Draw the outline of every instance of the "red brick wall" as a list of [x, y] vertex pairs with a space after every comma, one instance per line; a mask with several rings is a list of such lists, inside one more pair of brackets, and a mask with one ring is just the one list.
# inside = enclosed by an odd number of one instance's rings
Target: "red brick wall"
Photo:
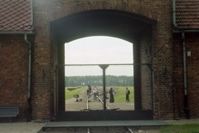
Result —
[[[50, 35], [50, 22], [69, 15], [75, 13], [92, 10], [99, 9], [112, 9], [116, 10], [125, 11], [143, 16], [150, 19], [157, 21], [157, 23], [154, 27], [152, 50], [153, 78], [153, 86], [154, 118], [156, 119], [169, 118], [173, 118], [172, 106], [170, 103], [172, 102], [171, 98], [171, 94], [170, 83], [172, 83], [173, 57], [172, 32], [172, 25], [171, 10], [172, 8], [171, 1], [153, 0], [150, 1], [146, 0], [139, 1], [141, 0], [108, 0], [74, 0], [33, 0], [34, 10], [34, 18], [35, 36], [33, 48], [33, 78], [32, 91], [33, 119], [44, 119], [50, 120], [53, 115], [53, 108], [54, 76], [54, 67], [51, 63], [53, 62], [52, 58], [54, 53], [53, 52], [51, 43], [53, 42]], [[23, 73], [27, 73], [27, 64], [22, 62], [28, 58], [18, 61], [15, 66], [21, 65], [19, 62], [21, 61], [26, 69], [19, 69], [22, 73], [22, 77], [17, 77], [17, 82], [23, 81], [23, 86], [19, 86], [16, 88], [21, 88], [24, 89], [24, 94], [21, 92], [18, 96], [23, 97], [23, 102], [19, 102], [22, 108], [26, 108], [26, 93], [25, 91], [27, 87], [27, 77], [23, 77]], [[11, 40], [5, 39], [5, 43], [1, 45], [7, 47], [8, 51], [12, 52], [12, 47], [20, 47], [20, 50], [23, 50], [26, 45], [22, 40], [23, 44], [19, 45], [14, 45]], [[10, 88], [15, 88], [17, 83], [9, 84], [7, 79], [3, 79], [4, 88], [1, 82], [0, 87], [6, 90], [3, 94], [6, 92], [10, 92]], [[1, 75], [8, 75], [11, 70], [15, 67], [7, 64], [8, 68], [7, 73], [1, 71]], [[4, 60], [13, 60], [13, 58], [5, 56], [8, 54], [1, 52], [0, 54], [3, 55]], [[3, 96], [4, 101], [5, 100], [13, 96], [11, 95], [7, 96]], [[12, 103], [16, 104], [17, 102], [13, 100], [10, 104]], [[4, 45], [8, 42], [9, 46]], [[1, 68], [5, 67], [1, 64]], [[16, 74], [18, 71], [16, 68]], [[15, 93], [12, 90], [11, 93]], [[0, 50], [4, 50], [0, 48]]]
[[152, 80], [153, 80], [151, 76], [152, 72], [152, 46], [153, 40], [152, 27], [148, 27], [147, 29], [142, 32], [142, 35], [140, 45], [141, 60], [141, 64], [144, 64], [140, 66], [141, 68], [141, 91], [142, 105], [142, 109], [147, 110], [152, 110], [152, 97], [153, 99], [152, 93], [153, 87]]
[[[199, 81], [198, 73], [199, 75], [197, 68], [198, 70], [198, 60], [199, 56], [198, 52], [199, 46], [198, 47], [199, 38], [199, 34], [197, 33], [185, 33], [185, 38], [186, 50], [191, 52], [191, 56], [187, 56], [186, 58], [187, 64], [187, 79], [188, 99], [188, 108], [190, 112], [190, 116], [193, 117], [198, 117], [199, 112], [198, 111], [199, 107], [198, 100], [199, 100], [198, 93], [199, 93], [198, 88], [198, 79]], [[174, 49], [175, 53], [174, 60], [175, 65], [174, 70], [174, 83], [176, 102], [176, 107], [179, 112], [180, 117], [185, 117], [185, 114], [183, 110], [184, 108], [184, 93], [183, 68], [183, 48], [182, 43], [183, 45], [182, 37], [181, 33], [175, 33], [174, 36]]]
[[199, 33], [185, 33], [185, 39], [187, 48], [188, 49], [186, 50], [191, 52], [191, 56], [188, 56], [187, 59], [187, 73], [188, 95], [188, 107], [190, 111], [190, 115], [193, 117], [194, 117], [198, 116], [199, 112], [199, 85], [199, 73], [198, 69], [199, 63]]
[[[111, 9], [125, 11], [135, 13], [157, 21], [157, 30], [155, 34], [155, 41], [153, 45], [154, 50], [155, 54], [153, 55], [154, 73], [154, 95], [155, 103], [154, 101], [155, 118], [172, 118], [172, 107], [168, 105], [166, 109], [170, 111], [165, 112], [165, 108], [164, 104], [170, 102], [170, 98], [166, 95], [171, 91], [168, 91], [168, 87], [163, 84], [163, 77], [165, 77], [161, 74], [165, 69], [165, 65], [169, 72], [170, 72], [172, 68], [172, 60], [170, 60], [172, 55], [171, 30], [172, 26], [171, 17], [171, 2], [167, 1], [153, 0], [153, 2], [135, 0], [135, 1], [124, 0], [114, 1], [105, 1], [98, 0], [94, 1], [89, 0], [85, 1], [77, 0], [79, 1], [68, 0], [70, 1], [57, 0], [53, 0], [49, 1], [45, 0], [34, 0], [34, 20], [36, 32], [35, 39], [35, 60], [34, 71], [35, 77], [34, 81], [35, 83], [34, 88], [36, 97], [34, 99], [36, 105], [34, 107], [34, 112], [35, 118], [40, 118], [44, 116], [43, 112], [50, 114], [47, 108], [51, 106], [47, 106], [45, 111], [41, 111], [44, 103], [36, 102], [42, 99], [46, 99], [45, 103], [48, 105], [49, 100], [51, 97], [47, 95], [45, 96], [39, 96], [42, 94], [39, 92], [47, 93], [50, 85], [46, 83], [42, 83], [42, 69], [45, 69], [46, 71], [50, 71], [50, 47], [49, 22], [66, 16], [71, 14], [80, 12], [85, 11], [99, 9]], [[171, 78], [169, 77], [167, 82], [170, 82]], [[163, 50], [165, 53], [162, 52], [162, 48]], [[51, 82], [50, 81], [45, 82]]]
[[28, 102], [27, 104], [28, 92], [28, 63], [28, 44], [25, 43], [23, 35], [1, 35], [0, 38], [0, 105], [15, 105], [20, 106], [20, 118], [25, 120], [27, 111], [26, 113]]
[[175, 111], [178, 113], [179, 117], [185, 117], [184, 110], [183, 112], [184, 106], [184, 93], [183, 74], [183, 53], [182, 40], [182, 36], [179, 32], [178, 34], [174, 34], [173, 38], [173, 42], [174, 46], [173, 48], [175, 53], [173, 57], [174, 61], [174, 69], [173, 73], [174, 77], [173, 83], [173, 89], [175, 100]]

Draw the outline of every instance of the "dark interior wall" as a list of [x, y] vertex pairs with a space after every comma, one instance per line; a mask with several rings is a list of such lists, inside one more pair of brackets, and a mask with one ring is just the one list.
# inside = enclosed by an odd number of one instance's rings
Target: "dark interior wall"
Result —
[[65, 53], [64, 46], [65, 48], [64, 43], [59, 43], [58, 50], [58, 62], [57, 66], [58, 64], [57, 73], [58, 75], [57, 79], [58, 83], [57, 81], [58, 85], [57, 86], [58, 88], [58, 110], [65, 111], [65, 62], [64, 58], [65, 60], [64, 51]]
[[52, 69], [51, 78], [53, 79], [52, 84], [53, 82], [52, 95], [51, 103], [52, 107], [51, 105], [52, 115], [53, 117], [51, 118], [56, 119], [54, 118], [56, 111], [57, 113], [59, 106], [58, 101], [59, 93], [58, 95], [59, 90], [58, 92], [59, 84], [59, 68], [58, 63], [59, 65], [59, 58], [58, 60], [59, 54], [59, 44], [60, 46], [58, 39], [56, 35], [56, 33], [52, 32], [52, 28], [51, 31], [51, 45], [50, 43], [51, 47], [51, 53], [54, 53], [52, 54], [51, 55], [51, 63]]
[[28, 45], [24, 40], [24, 35], [0, 35], [0, 105], [15, 105], [20, 107], [20, 114], [19, 118], [22, 119], [26, 119], [28, 103], [27, 104], [28, 94]]
[[[133, 49], [134, 65], [135, 63], [134, 68], [134, 77], [137, 77], [135, 78], [134, 79], [134, 102], [136, 103], [135, 106], [135, 110], [142, 110], [142, 106], [141, 93], [141, 73], [140, 68], [141, 70], [140, 63], [140, 38], [138, 36], [137, 39], [133, 41]], [[139, 36], [141, 34], [137, 35]]]
[[153, 103], [152, 102], [153, 95], [152, 92], [153, 87], [152, 84], [152, 51], [153, 41], [152, 26], [148, 26], [142, 33], [141, 35], [140, 44], [140, 53], [141, 63], [140, 67], [141, 71], [141, 93], [142, 109], [147, 110], [152, 110]]

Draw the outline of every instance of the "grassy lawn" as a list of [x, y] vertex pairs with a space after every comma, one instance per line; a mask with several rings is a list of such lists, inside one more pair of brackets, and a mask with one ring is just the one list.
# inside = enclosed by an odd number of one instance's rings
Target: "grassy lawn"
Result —
[[184, 125], [171, 125], [163, 127], [159, 130], [161, 130], [161, 133], [199, 133], [199, 124], [188, 124]]
[[[114, 97], [115, 102], [126, 102], [126, 94], [125, 96], [126, 91], [126, 87], [122, 87], [116, 86], [118, 87], [114, 87], [112, 88], [117, 88], [119, 89], [114, 89], [115, 94]], [[134, 87], [128, 87], [128, 88], [130, 91], [131, 92], [129, 96], [130, 100], [130, 102], [134, 102]]]
[[[79, 87], [81, 88], [75, 87], [69, 87], [65, 88], [65, 100], [69, 100], [67, 99], [73, 98], [74, 95], [79, 94], [80, 94], [80, 92], [84, 89], [86, 88], [82, 87]], [[69, 89], [71, 90], [68, 90]]]

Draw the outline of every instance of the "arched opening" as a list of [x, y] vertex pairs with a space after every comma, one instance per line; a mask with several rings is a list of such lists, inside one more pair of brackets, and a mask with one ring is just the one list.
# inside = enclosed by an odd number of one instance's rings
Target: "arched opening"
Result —
[[[133, 60], [133, 44], [124, 40], [117, 38], [105, 36], [92, 36], [78, 39], [65, 44], [65, 103], [65, 111], [79, 111], [104, 110], [103, 106], [105, 106], [107, 110], [113, 110], [117, 111], [126, 110], [134, 110], [134, 93]], [[103, 72], [100, 66], [105, 64], [109, 66], [106, 69], [106, 74], [104, 78], [106, 78], [105, 93], [103, 89]], [[87, 85], [89, 85], [89, 89]], [[131, 92], [131, 94], [128, 93]]]
[[[152, 54], [153, 35], [154, 21], [148, 19], [144, 17], [133, 14], [127, 12], [111, 10], [94, 10], [80, 13], [68, 16], [52, 22], [51, 25], [51, 29], [53, 57], [53, 63], [56, 69], [54, 77], [55, 90], [54, 97], [55, 95], [54, 104], [54, 111], [57, 116], [58, 120], [105, 120], [138, 119], [153, 119], [153, 97], [152, 88], [153, 90], [152, 72], [151, 68], [152, 64]], [[104, 109], [99, 111], [84, 112], [80, 111], [76, 112], [65, 111], [66, 107], [65, 104], [65, 69], [65, 57], [64, 44], [77, 39], [90, 36], [109, 36], [123, 39], [133, 44], [133, 72], [134, 78], [134, 95], [135, 93], [134, 101], [135, 105], [133, 111], [109, 111]], [[96, 64], [100, 66], [103, 72], [103, 77], [105, 71], [109, 65], [99, 65], [100, 63]], [[106, 81], [103, 78], [103, 83]]]

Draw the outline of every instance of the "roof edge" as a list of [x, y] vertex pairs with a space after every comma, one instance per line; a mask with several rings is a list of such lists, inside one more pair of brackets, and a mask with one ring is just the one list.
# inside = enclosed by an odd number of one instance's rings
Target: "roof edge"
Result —
[[2, 31], [4, 32], [0, 31], [0, 34], [35, 34], [35, 32], [31, 31], [24, 32], [22, 31], [10, 31], [6, 32], [8, 31]]

